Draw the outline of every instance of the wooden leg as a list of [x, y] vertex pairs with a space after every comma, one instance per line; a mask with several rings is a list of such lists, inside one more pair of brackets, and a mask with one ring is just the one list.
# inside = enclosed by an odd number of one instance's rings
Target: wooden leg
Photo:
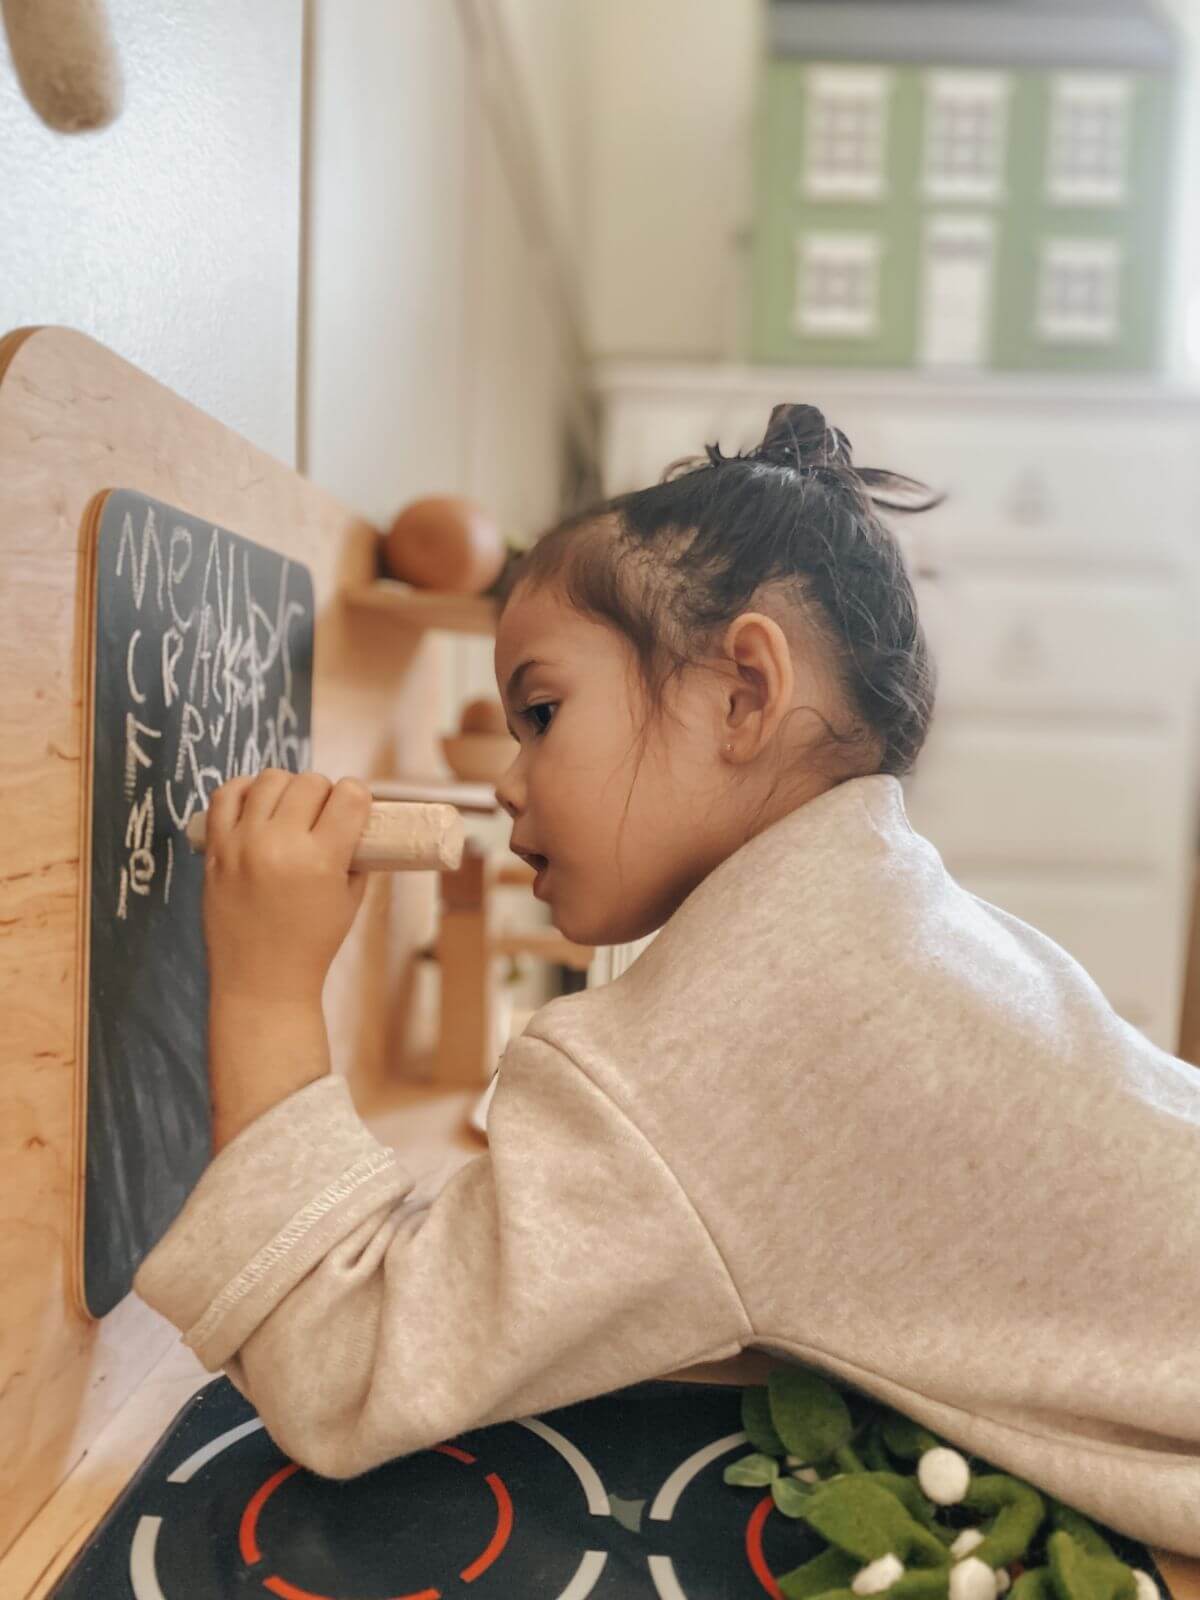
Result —
[[437, 951], [440, 970], [439, 1036], [434, 1069], [434, 1080], [442, 1084], [481, 1087], [487, 1082], [494, 1064], [495, 995], [493, 969], [494, 956], [490, 925], [490, 878], [495, 870], [489, 855], [468, 839], [460, 869], [440, 873], [441, 904]]

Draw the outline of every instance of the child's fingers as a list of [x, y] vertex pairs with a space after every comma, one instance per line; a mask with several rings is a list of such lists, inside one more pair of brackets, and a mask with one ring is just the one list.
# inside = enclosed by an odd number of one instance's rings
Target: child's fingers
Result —
[[319, 817], [333, 787], [332, 780], [320, 773], [306, 772], [294, 777], [279, 800], [272, 815], [271, 822], [281, 822], [311, 831]]
[[293, 782], [294, 774], [279, 769], [265, 768], [253, 780], [242, 810], [242, 821], [249, 826], [257, 826], [270, 819], [288, 786]]
[[369, 788], [358, 779], [342, 778], [334, 785], [313, 830], [314, 836], [340, 856], [344, 855], [347, 867], [364, 829], [370, 812], [371, 796]]
[[213, 792], [207, 808], [206, 837], [206, 851], [210, 857], [227, 841], [229, 834], [240, 818], [245, 800], [254, 780], [249, 776], [242, 776], [229, 781]]

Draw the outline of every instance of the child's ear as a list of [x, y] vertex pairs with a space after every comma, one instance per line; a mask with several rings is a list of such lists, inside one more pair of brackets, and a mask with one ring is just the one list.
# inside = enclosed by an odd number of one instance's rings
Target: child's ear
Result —
[[732, 671], [726, 693], [726, 713], [722, 739], [733, 759], [750, 760], [772, 739], [792, 704], [795, 687], [795, 674], [790, 645], [778, 623], [762, 613], [745, 612], [733, 621], [725, 633], [724, 650]]

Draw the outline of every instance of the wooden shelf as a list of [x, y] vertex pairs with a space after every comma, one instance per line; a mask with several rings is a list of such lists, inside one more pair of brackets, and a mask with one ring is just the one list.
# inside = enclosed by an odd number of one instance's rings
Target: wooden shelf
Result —
[[443, 593], [422, 589], [394, 580], [381, 578], [370, 584], [357, 586], [343, 591], [344, 602], [351, 607], [388, 612], [402, 625], [417, 629], [437, 629], [460, 633], [489, 635], [494, 633], [498, 614], [498, 601], [480, 596]]

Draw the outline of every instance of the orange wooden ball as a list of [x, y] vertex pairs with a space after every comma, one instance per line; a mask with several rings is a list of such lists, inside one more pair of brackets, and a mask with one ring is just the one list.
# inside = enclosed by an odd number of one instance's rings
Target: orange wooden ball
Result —
[[508, 732], [504, 708], [499, 699], [483, 698], [465, 703], [460, 715], [460, 732], [466, 734], [472, 733], [502, 735]]
[[506, 543], [495, 520], [477, 503], [459, 496], [430, 496], [413, 501], [398, 514], [383, 541], [383, 563], [390, 576], [418, 587], [450, 593], [480, 594], [490, 586], [500, 574], [506, 558]]

